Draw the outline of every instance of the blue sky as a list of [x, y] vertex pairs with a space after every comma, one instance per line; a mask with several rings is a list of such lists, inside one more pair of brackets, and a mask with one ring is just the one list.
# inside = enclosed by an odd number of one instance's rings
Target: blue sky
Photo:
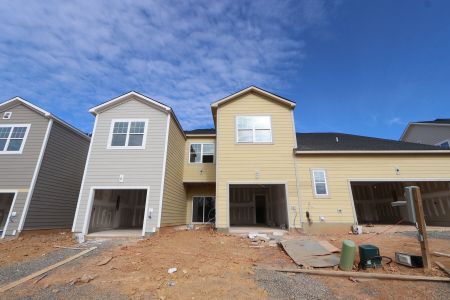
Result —
[[1, 1], [0, 18], [0, 101], [20, 96], [52, 112], [85, 131], [92, 130], [93, 118], [87, 111], [90, 107], [131, 90], [135, 90], [172, 106], [185, 129], [212, 126], [209, 103], [250, 85], [256, 85], [298, 102], [295, 113], [297, 130], [302, 132], [335, 131], [398, 139], [407, 122], [450, 116], [450, 1], [416, 0], [392, 1], [323, 1], [319, 0], [297, 1], [200, 1], [29, 1]]

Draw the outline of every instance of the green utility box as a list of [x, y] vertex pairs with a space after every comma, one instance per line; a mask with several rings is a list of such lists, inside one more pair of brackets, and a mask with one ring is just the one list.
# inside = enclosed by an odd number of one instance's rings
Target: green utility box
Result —
[[355, 256], [356, 246], [354, 242], [350, 240], [344, 240], [342, 246], [339, 268], [344, 271], [351, 271], [353, 266], [354, 258]]
[[359, 253], [360, 259], [359, 268], [365, 269], [368, 268], [378, 268], [382, 266], [382, 258], [380, 254], [379, 248], [373, 245], [361, 245], [357, 248], [359, 249]]

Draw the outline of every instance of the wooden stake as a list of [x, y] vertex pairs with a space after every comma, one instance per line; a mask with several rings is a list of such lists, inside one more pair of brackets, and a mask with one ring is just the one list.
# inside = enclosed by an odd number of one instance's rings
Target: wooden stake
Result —
[[337, 271], [309, 269], [263, 269], [265, 270], [269, 270], [281, 272], [296, 273], [301, 273], [313, 275], [333, 276], [340, 277], [366, 278], [377, 279], [401, 280], [412, 281], [421, 281], [444, 282], [450, 282], [450, 278], [440, 277], [419, 276], [409, 275], [386, 274], [378, 273], [348, 272], [350, 271]]
[[436, 261], [435, 264], [438, 265], [439, 268], [450, 276], [450, 269], [446, 267], [441, 263]]
[[1, 287], [0, 288], [0, 293], [3, 293], [25, 282], [43, 274], [69, 262], [84, 255], [89, 252], [94, 250], [98, 247], [92, 247], [66, 259], [45, 268], [41, 270], [31, 274], [18, 280], [5, 285]]
[[433, 255], [438, 256], [446, 257], [450, 257], [450, 254], [439, 252], [433, 252]]
[[416, 186], [412, 187], [412, 194], [415, 212], [417, 225], [419, 233], [421, 250], [424, 268], [426, 270], [431, 270], [431, 260], [429, 248], [428, 244], [428, 240], [426, 228], [425, 217], [423, 209], [423, 203], [420, 188]]

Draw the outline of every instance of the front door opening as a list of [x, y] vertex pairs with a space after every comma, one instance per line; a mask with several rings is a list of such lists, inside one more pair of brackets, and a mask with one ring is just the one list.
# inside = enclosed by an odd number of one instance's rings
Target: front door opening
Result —
[[286, 195], [285, 185], [281, 184], [244, 184], [232, 184], [229, 189], [230, 217], [230, 226], [264, 226], [280, 228], [288, 228], [287, 202]]
[[12, 204], [15, 194], [13, 193], [0, 193], [0, 237], [3, 232], [5, 228], [8, 217]]
[[[418, 182], [352, 182], [351, 186], [358, 223], [363, 224], [395, 224], [401, 221], [407, 215], [406, 208], [402, 207], [392, 207], [392, 202], [405, 200], [404, 195], [404, 187], [409, 186], [419, 186], [421, 191], [426, 224], [432, 226], [450, 226], [450, 182], [444, 181], [422, 181]], [[407, 224], [405, 221], [401, 224]]]
[[193, 199], [193, 206], [192, 223], [215, 223], [215, 197], [209, 196], [194, 196]]
[[144, 215], [147, 192], [147, 190], [138, 190], [100, 189], [94, 191], [94, 198], [91, 216], [89, 226], [89, 233], [113, 230], [128, 230], [141, 231], [143, 226]]

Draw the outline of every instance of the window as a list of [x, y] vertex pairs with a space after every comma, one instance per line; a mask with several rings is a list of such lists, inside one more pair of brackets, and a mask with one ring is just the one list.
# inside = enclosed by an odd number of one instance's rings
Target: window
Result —
[[3, 119], [11, 119], [12, 113], [13, 112], [5, 112], [3, 115]]
[[192, 223], [215, 223], [215, 197], [205, 196], [194, 196], [193, 200]]
[[108, 147], [110, 149], [121, 149], [125, 148], [134, 149], [145, 149], [146, 134], [148, 121], [139, 119], [140, 120], [113, 120], [112, 122], [109, 140]]
[[22, 153], [23, 148], [25, 144], [25, 140], [26, 140], [30, 125], [26, 124], [24, 125], [0, 125], [0, 154], [18, 154]]
[[271, 125], [271, 116], [239, 116], [236, 118], [237, 130], [237, 143], [268, 143], [272, 142]]
[[443, 141], [437, 144], [439, 146], [443, 148], [448, 149], [450, 148], [450, 141], [448, 140], [444, 140], [446, 141]]
[[207, 143], [203, 144], [198, 143], [196, 144], [191, 144], [190, 147], [190, 163], [213, 163], [214, 161], [215, 145], [210, 143], [206, 144]]
[[315, 196], [319, 197], [324, 196], [328, 196], [328, 190], [326, 176], [326, 171], [324, 170], [312, 170], [312, 175], [313, 179], [314, 189]]

